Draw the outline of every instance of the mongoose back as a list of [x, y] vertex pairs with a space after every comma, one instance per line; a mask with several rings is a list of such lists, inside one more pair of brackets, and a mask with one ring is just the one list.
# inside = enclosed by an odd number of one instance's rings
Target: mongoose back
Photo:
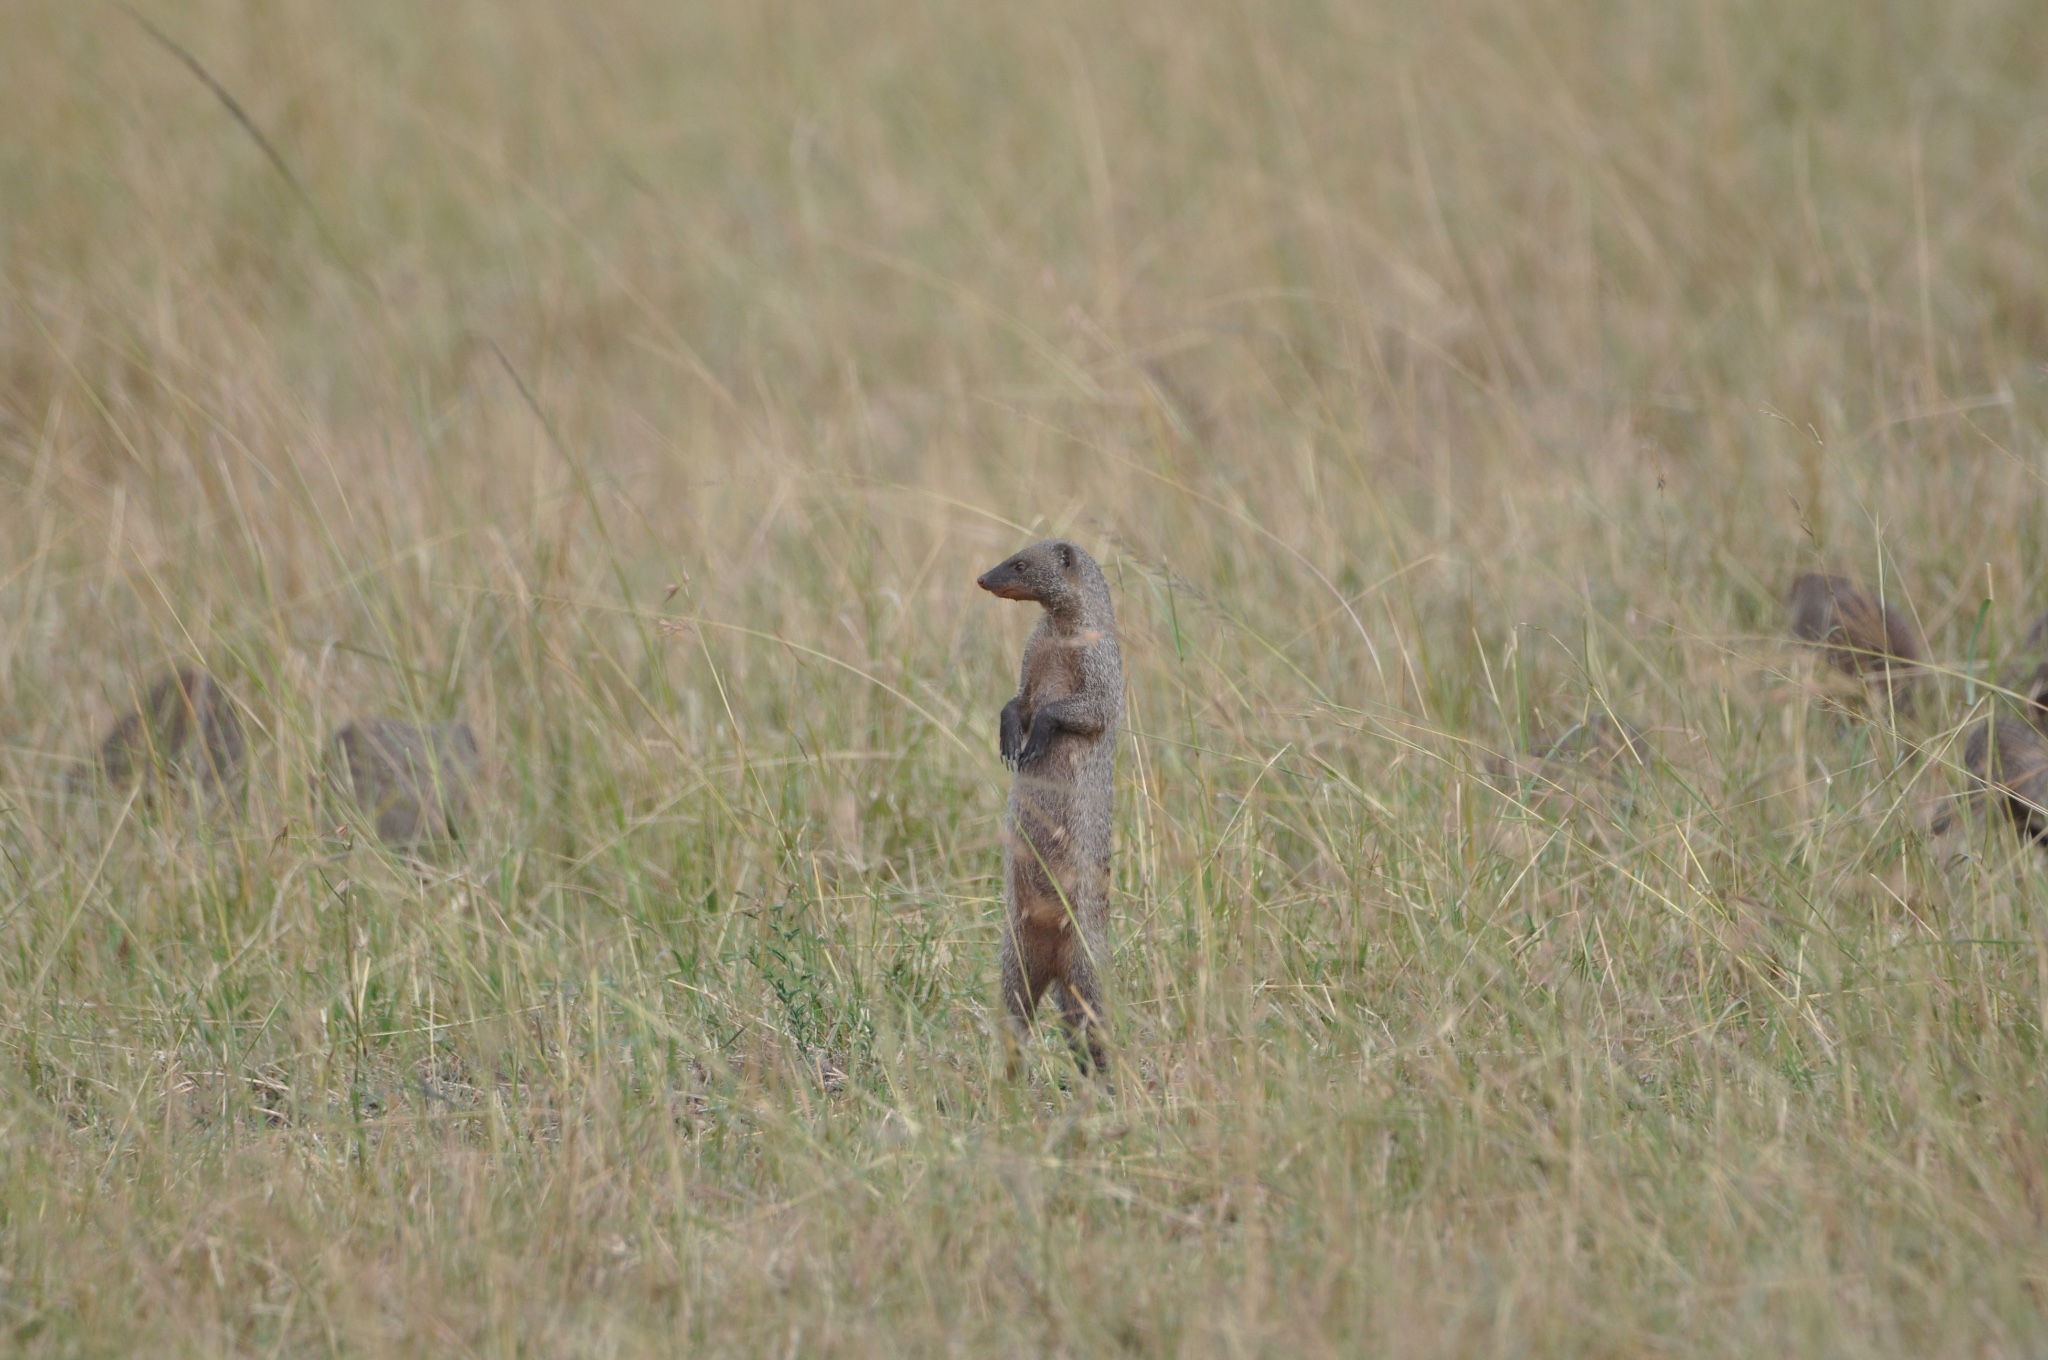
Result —
[[1843, 673], [1856, 677], [1876, 676], [1896, 693], [1903, 707], [1911, 697], [1911, 684], [1925, 658], [1925, 650], [1903, 613], [1875, 597], [1847, 577], [1810, 572], [1795, 579], [1786, 596], [1792, 636], [1820, 647], [1829, 664]]
[[1015, 772], [1004, 832], [1006, 916], [1001, 952], [1001, 982], [1012, 1048], [1028, 1031], [1041, 996], [1051, 987], [1083, 1068], [1101, 1071], [1106, 1060], [1100, 1032], [1107, 1011], [1102, 977], [1108, 966], [1108, 919], [1114, 761], [1123, 703], [1122, 668], [1111, 599], [1101, 569], [1087, 553], [1070, 541], [1050, 540], [1034, 544], [978, 577], [978, 586], [1002, 598], [1039, 603], [1045, 611], [1024, 647], [1018, 692], [1002, 709], [998, 750]]

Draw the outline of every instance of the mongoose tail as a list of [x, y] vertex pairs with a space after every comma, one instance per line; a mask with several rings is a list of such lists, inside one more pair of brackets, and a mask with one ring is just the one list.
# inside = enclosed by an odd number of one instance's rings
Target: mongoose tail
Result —
[[1014, 1067], [1016, 1043], [1027, 1034], [1041, 996], [1052, 990], [1083, 1068], [1101, 1071], [1107, 1059], [1099, 1034], [1106, 1015], [1107, 926], [1114, 754], [1122, 707], [1122, 674], [1112, 606], [1105, 579], [1093, 558], [1072, 542], [1051, 540], [1033, 545], [983, 574], [977, 584], [1001, 598], [1038, 603], [1045, 611], [1025, 646], [1017, 694], [1001, 710], [998, 750], [1015, 774], [1004, 833], [1006, 917], [1001, 954], [1002, 984]]

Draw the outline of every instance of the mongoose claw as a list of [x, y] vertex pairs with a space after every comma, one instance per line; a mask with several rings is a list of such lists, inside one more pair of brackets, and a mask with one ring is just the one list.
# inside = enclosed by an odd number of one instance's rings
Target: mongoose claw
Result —
[[1013, 769], [1017, 767], [1020, 750], [1024, 743], [1025, 735], [1021, 712], [1021, 699], [1012, 699], [1002, 710], [999, 726], [999, 753], [1003, 763]]
[[1057, 724], [1042, 715], [1033, 722], [1029, 735], [1013, 761], [1013, 767], [1020, 770], [1038, 763], [1049, 753]]

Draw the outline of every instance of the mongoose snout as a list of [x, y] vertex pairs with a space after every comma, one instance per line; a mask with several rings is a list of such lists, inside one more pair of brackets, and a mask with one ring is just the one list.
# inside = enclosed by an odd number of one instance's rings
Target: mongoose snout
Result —
[[1036, 599], [1025, 576], [1026, 569], [1021, 553], [977, 577], [977, 586], [1002, 598], [1023, 601]]
[[1115, 747], [1122, 710], [1122, 671], [1112, 604], [1102, 570], [1082, 548], [1062, 539], [1036, 543], [979, 576], [977, 585], [1001, 598], [1038, 603], [1045, 611], [1024, 646], [1018, 690], [999, 715], [999, 754], [1015, 771], [1004, 825], [1005, 919], [1000, 961], [1007, 1036], [1014, 1066], [1016, 1044], [1028, 1032], [1041, 995], [1052, 989], [1082, 1066], [1100, 1072], [1107, 1059], [1099, 1033], [1106, 1014], [1107, 929]]

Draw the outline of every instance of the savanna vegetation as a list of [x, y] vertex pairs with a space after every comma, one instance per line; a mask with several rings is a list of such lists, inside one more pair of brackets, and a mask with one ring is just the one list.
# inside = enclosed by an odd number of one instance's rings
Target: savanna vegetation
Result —
[[[2048, 584], [2048, 22], [2025, 0], [1040, 3], [266, 0], [18, 1], [0, 53], [0, 1350], [56, 1355], [2021, 1355], [2048, 1336], [2048, 876], [2006, 825], [1928, 826]], [[1112, 1090], [1082, 1080], [1050, 1034], [1004, 1079], [993, 989], [1004, 771], [994, 746], [1029, 612], [973, 590], [975, 572], [1053, 532], [1098, 555], [1115, 591], [1129, 691], [1118, 788]], [[380, 848], [332, 784], [329, 735], [363, 714], [472, 724], [484, 762], [460, 841], [413, 858]], [[169, 665], [207, 666], [246, 715], [248, 770], [228, 793], [77, 777], [110, 723]], [[1818, 567], [1856, 574], [1912, 618], [1940, 671], [1909, 712], [1869, 702], [1782, 638], [1785, 584]], [[1638, 725], [1650, 758], [1548, 787], [1488, 763], [1602, 714]]]

